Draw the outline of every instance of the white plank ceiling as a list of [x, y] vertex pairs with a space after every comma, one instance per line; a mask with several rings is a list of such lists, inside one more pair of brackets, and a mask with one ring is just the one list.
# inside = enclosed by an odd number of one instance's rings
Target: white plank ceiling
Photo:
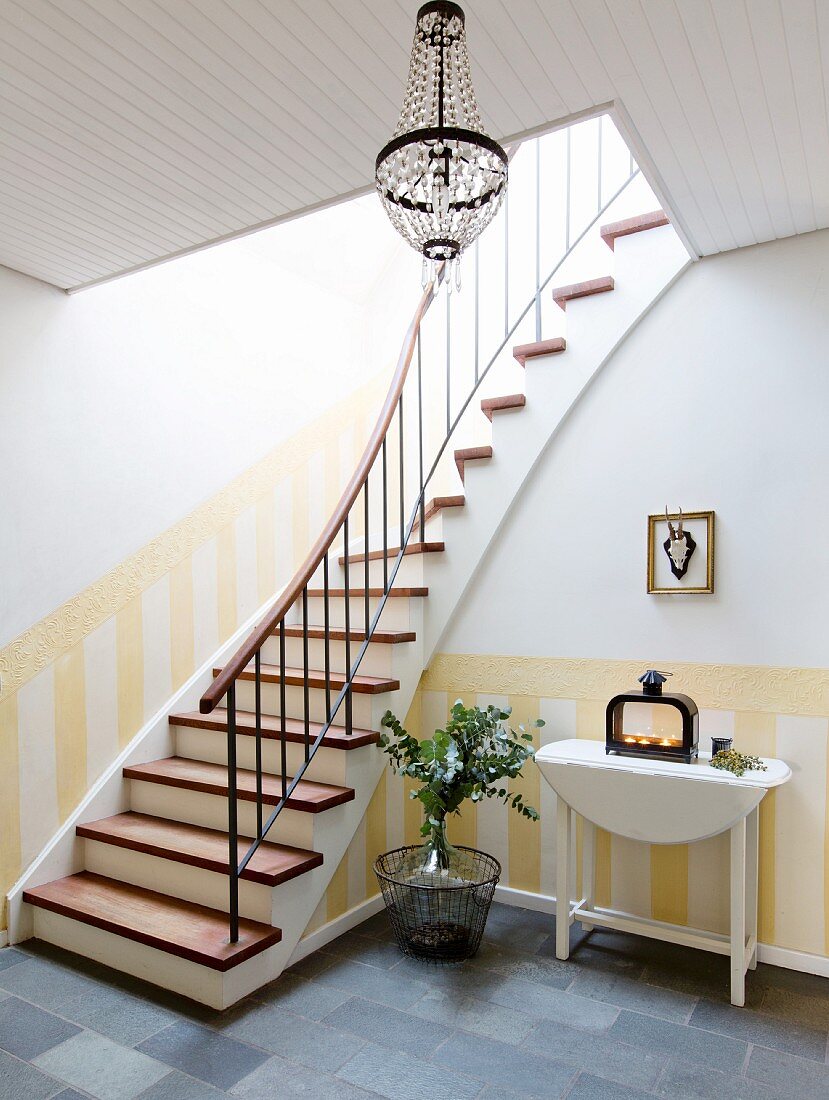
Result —
[[[0, 263], [64, 288], [75, 288], [362, 191], [372, 182], [374, 154], [390, 135], [401, 103], [417, 4], [394, 0], [371, 4], [364, 0], [0, 0]], [[829, 0], [475, 0], [467, 5], [467, 23], [476, 89], [489, 131], [504, 140], [613, 102], [639, 160], [695, 253], [702, 255], [829, 226]]]

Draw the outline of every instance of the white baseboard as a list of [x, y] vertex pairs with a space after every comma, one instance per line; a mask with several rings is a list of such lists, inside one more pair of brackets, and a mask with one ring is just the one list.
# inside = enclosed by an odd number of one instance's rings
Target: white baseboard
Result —
[[8, 934], [8, 930], [0, 930], [0, 948], [8, 946], [9, 941]]
[[378, 894], [347, 911], [339, 917], [325, 924], [299, 941], [287, 965], [293, 965], [374, 915], [380, 912], [384, 906], [382, 895]]
[[758, 960], [768, 964], [829, 978], [829, 958], [808, 953], [761, 943], [758, 946]]
[[499, 885], [495, 890], [495, 900], [502, 903], [554, 915], [556, 911], [556, 901], [554, 897]]
[[[829, 978], [829, 958], [800, 951], [759, 943], [758, 948], [758, 961], [772, 965]], [[495, 900], [505, 904], [554, 915], [556, 910], [556, 901], [553, 896], [538, 894], [499, 885], [495, 892]]]

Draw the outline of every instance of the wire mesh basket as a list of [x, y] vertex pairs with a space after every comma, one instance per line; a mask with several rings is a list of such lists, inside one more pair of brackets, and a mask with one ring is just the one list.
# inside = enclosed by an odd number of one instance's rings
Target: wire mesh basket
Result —
[[406, 956], [436, 962], [459, 961], [473, 956], [478, 950], [495, 889], [501, 874], [501, 864], [490, 855], [475, 849], [458, 846], [452, 850], [458, 854], [447, 871], [437, 872], [417, 865], [418, 854], [423, 850], [417, 846], [405, 846], [379, 856], [374, 866], [398, 945]]

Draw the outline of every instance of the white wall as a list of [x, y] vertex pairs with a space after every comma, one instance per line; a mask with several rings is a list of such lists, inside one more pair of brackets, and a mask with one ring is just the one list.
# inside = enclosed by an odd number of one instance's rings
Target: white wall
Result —
[[[178, 520], [289, 435], [381, 371], [390, 371], [420, 291], [418, 259], [400, 243], [372, 196], [72, 296], [0, 267], [0, 577], [0, 645], [8, 641]], [[367, 306], [379, 281], [385, 287], [382, 329], [373, 320]]]
[[[829, 506], [826, 489], [829, 477], [829, 234], [828, 230], [706, 259], [691, 267], [613, 357], [570, 416], [526, 484], [438, 648], [444, 652], [579, 657], [693, 661], [817, 667], [829, 664]], [[646, 516], [667, 506], [689, 510], [715, 509], [717, 516], [716, 595], [646, 595]]]

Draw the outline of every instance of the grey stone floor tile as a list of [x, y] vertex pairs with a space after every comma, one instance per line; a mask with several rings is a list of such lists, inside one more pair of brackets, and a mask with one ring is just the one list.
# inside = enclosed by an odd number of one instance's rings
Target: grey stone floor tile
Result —
[[350, 998], [349, 993], [321, 983], [307, 980], [286, 972], [274, 982], [254, 993], [252, 998], [262, 1003], [285, 1009], [296, 1014], [313, 1019], [319, 1019]]
[[566, 989], [580, 973], [578, 967], [570, 962], [510, 950], [488, 942], [483, 942], [478, 954], [467, 963], [472, 970], [485, 969], [508, 976], [533, 981], [560, 989]]
[[71, 999], [59, 1008], [60, 1014], [73, 1022], [100, 1033], [127, 1046], [133, 1046], [175, 1021], [176, 1017], [173, 1013], [118, 989], [114, 989], [101, 985], [97, 986]]
[[206, 1083], [176, 1071], [172, 1071], [140, 1095], [136, 1100], [219, 1100], [227, 1094]]
[[0, 971], [4, 970], [21, 962], [26, 960], [28, 956], [22, 952], [13, 947], [0, 948]]
[[41, 1069], [100, 1100], [132, 1100], [169, 1072], [168, 1067], [143, 1054], [88, 1031], [83, 1031], [33, 1060]]
[[[535, 1019], [526, 1014], [460, 991], [433, 989], [407, 1011], [411, 1013], [442, 1024], [448, 1028], [456, 1028], [516, 1045], [521, 1043], [535, 1026]], [[470, 985], [470, 992], [474, 992], [475, 987]]]
[[[581, 970], [595, 969], [604, 972], [621, 972], [633, 977], [638, 976], [645, 967], [640, 957], [627, 953], [612, 945], [603, 944], [601, 940], [595, 938], [597, 933], [586, 934], [576, 930], [574, 925], [570, 935], [570, 956], [567, 962]], [[556, 955], [556, 943], [554, 934], [546, 938], [535, 952], [538, 957], [554, 959]]]
[[747, 1077], [761, 1081], [771, 1088], [779, 1090], [782, 1095], [795, 1097], [799, 1100], [825, 1100], [829, 1095], [829, 1066], [807, 1059], [762, 1047], [756, 1047], [752, 1050], [746, 1070]]
[[527, 1097], [551, 1098], [563, 1096], [576, 1074], [574, 1068], [508, 1045], [457, 1031], [431, 1056], [434, 1063], [478, 1079], [482, 1082], [512, 1089]]
[[824, 998], [829, 998], [829, 978], [803, 972], [760, 963], [752, 976], [754, 981], [764, 989], [784, 989], [803, 994]]
[[769, 987], [763, 990], [758, 1011], [811, 1027], [829, 1030], [829, 989], [826, 994], [818, 996], [786, 988]]
[[407, 1008], [421, 998], [428, 988], [426, 980], [415, 980], [394, 969], [387, 971], [355, 961], [335, 958], [330, 966], [317, 976], [315, 980], [358, 996], [396, 1007]]
[[15, 997], [10, 997], [0, 1002], [0, 1048], [20, 1058], [30, 1061], [78, 1033], [79, 1028], [55, 1015]]
[[384, 1047], [367, 1044], [337, 1072], [337, 1076], [349, 1083], [393, 1100], [466, 1100], [477, 1095], [483, 1086], [481, 1081], [462, 1076], [451, 1069], [421, 1061], [404, 1054], [393, 1052]]
[[484, 932], [484, 940], [511, 950], [523, 951], [529, 953], [534, 953], [548, 937], [549, 932], [530, 927], [519, 927], [512, 925], [495, 922], [488, 922]]
[[336, 939], [322, 949], [322, 954], [356, 959], [383, 969], [389, 969], [397, 964], [403, 956], [395, 943], [364, 936], [353, 930]]
[[226, 1090], [267, 1060], [267, 1054], [232, 1038], [189, 1021], [179, 1021], [141, 1043], [137, 1049], [189, 1075]]
[[665, 1058], [603, 1037], [550, 1021], [542, 1021], [523, 1044], [525, 1049], [617, 1083], [646, 1090], [653, 1088], [665, 1064]]
[[641, 1090], [614, 1083], [587, 1073], [580, 1074], [568, 1096], [568, 1100], [648, 1100], [652, 1095]]
[[656, 1093], [667, 1100], [783, 1100], [784, 1096], [791, 1096], [758, 1081], [713, 1070], [686, 1062], [681, 1057], [670, 1060], [657, 1084]]
[[58, 1093], [54, 1100], [87, 1100], [87, 1097], [74, 1089], [68, 1088]]
[[763, 1046], [823, 1062], [826, 1056], [827, 1030], [812, 1028], [757, 1012], [749, 1012], [731, 1005], [717, 1004], [704, 1000], [699, 1002], [690, 1019], [691, 1026], [713, 1031]]
[[698, 1029], [623, 1009], [608, 1033], [610, 1039], [631, 1045], [657, 1055], [680, 1051], [686, 1060], [733, 1074], [741, 1072], [748, 1048], [747, 1042], [722, 1035], [716, 1036]]
[[49, 1100], [61, 1092], [65, 1087], [64, 1083], [56, 1080], [35, 1067], [0, 1050], [0, 1096], [5, 1100]]
[[392, 1049], [409, 1053], [425, 1060], [446, 1039], [451, 1029], [433, 1020], [353, 997], [326, 1016], [323, 1022], [333, 1028]]
[[225, 1034], [311, 1068], [328, 1072], [334, 1072], [354, 1053], [360, 1042], [354, 1038], [325, 1024], [303, 1018], [278, 1008], [258, 1006], [225, 1029]]
[[318, 974], [328, 968], [332, 963], [332, 958], [328, 955], [321, 951], [316, 951], [293, 965], [284, 972], [290, 976], [311, 979], [315, 978]]
[[484, 996], [496, 1003], [541, 1019], [549, 1019], [586, 1030], [602, 1033], [612, 1026], [619, 1013], [620, 1009], [605, 1003], [518, 979], [508, 979], [495, 988], [487, 990]]
[[96, 984], [89, 978], [48, 959], [29, 957], [24, 961], [0, 973], [0, 987], [13, 994], [49, 1010], [60, 1012], [66, 1004], [84, 994], [95, 991]]
[[318, 1072], [309, 1068], [288, 1063], [275, 1056], [231, 1089], [231, 1095], [246, 1100], [310, 1100], [367, 1100], [376, 1094], [349, 1084], [339, 1078]]
[[394, 941], [394, 933], [388, 916], [385, 910], [383, 910], [362, 923], [354, 929], [362, 935], [368, 936], [379, 939]]
[[625, 1008], [676, 1021], [687, 1022], [697, 1003], [697, 998], [689, 995], [629, 978], [621, 974], [592, 972], [577, 975], [569, 991], [585, 997], [599, 1000]]

